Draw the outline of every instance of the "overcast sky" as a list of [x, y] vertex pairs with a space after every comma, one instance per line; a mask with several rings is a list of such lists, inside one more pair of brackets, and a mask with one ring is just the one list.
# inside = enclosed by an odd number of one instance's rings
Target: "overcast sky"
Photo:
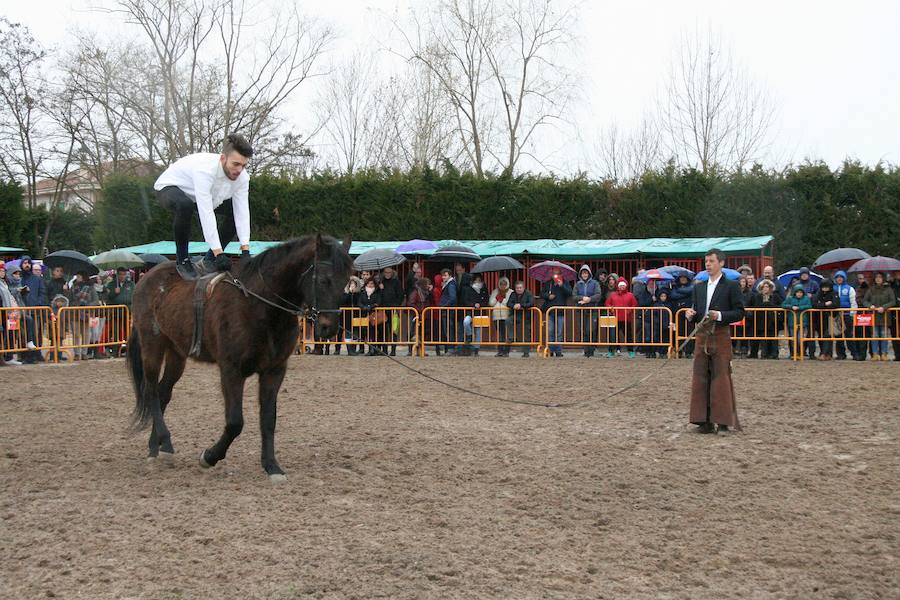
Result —
[[[570, 116], [572, 126], [543, 136], [539, 143], [551, 154], [545, 164], [554, 171], [568, 173], [591, 168], [590, 157], [596, 131], [613, 122], [626, 129], [637, 124], [643, 112], [651, 108], [665, 77], [680, 35], [708, 27], [719, 34], [754, 79], [767, 86], [777, 108], [769, 162], [775, 164], [821, 158], [833, 166], [850, 156], [872, 165], [880, 160], [900, 165], [900, 4], [894, 0], [848, 2], [844, 0], [716, 2], [710, 1], [603, 2], [594, 0], [581, 3], [579, 41], [568, 66], [582, 75], [581, 91]], [[329, 60], [337, 60], [360, 46], [377, 47], [384, 28], [379, 16], [401, 10], [410, 2], [393, 0], [332, 0], [302, 3], [305, 12], [328, 22], [341, 36]], [[29, 26], [36, 37], [49, 47], [76, 44], [73, 26], [92, 29], [110, 25], [109, 18], [88, 10], [94, 0], [38, 0], [30, 2], [5, 2], [0, 14]], [[309, 98], [313, 96], [313, 82], [296, 98], [296, 115], [303, 115]], [[310, 126], [301, 116], [294, 121], [299, 129]]]

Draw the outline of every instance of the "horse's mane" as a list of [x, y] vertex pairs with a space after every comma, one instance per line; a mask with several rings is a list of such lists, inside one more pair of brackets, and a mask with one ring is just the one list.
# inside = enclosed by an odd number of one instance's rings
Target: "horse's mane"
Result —
[[[270, 248], [250, 259], [240, 270], [240, 276], [242, 280], [247, 281], [252, 277], [260, 273], [263, 264], [278, 265], [283, 265], [287, 262], [299, 258], [294, 254], [301, 253], [311, 258], [315, 250], [316, 236], [308, 235], [291, 240]], [[322, 236], [323, 244], [330, 249], [330, 258], [337, 269], [352, 271], [352, 260], [337, 240], [329, 236]]]

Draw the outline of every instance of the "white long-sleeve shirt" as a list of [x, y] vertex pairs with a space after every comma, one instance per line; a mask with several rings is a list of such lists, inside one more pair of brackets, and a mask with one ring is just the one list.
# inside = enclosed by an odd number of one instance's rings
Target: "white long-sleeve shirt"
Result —
[[238, 238], [241, 245], [249, 245], [250, 231], [249, 188], [249, 174], [244, 170], [234, 182], [226, 176], [220, 161], [220, 155], [212, 153], [197, 153], [183, 157], [172, 164], [158, 177], [153, 188], [158, 191], [169, 186], [175, 186], [179, 188], [196, 203], [205, 240], [211, 249], [224, 248], [219, 239], [214, 209], [230, 198], [232, 201], [235, 224]]

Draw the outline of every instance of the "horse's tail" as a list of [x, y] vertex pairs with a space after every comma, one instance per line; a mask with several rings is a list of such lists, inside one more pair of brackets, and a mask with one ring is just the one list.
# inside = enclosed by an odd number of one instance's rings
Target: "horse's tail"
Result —
[[150, 423], [152, 419], [151, 407], [144, 392], [144, 375], [139, 334], [136, 327], [132, 327], [127, 347], [128, 367], [136, 398], [136, 402], [132, 415], [132, 429], [136, 431], [145, 429]]

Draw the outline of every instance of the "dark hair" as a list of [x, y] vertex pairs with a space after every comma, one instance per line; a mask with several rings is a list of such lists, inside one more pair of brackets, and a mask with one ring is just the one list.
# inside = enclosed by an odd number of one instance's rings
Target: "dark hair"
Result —
[[251, 158], [253, 155], [253, 149], [245, 138], [241, 135], [232, 133], [227, 136], [223, 144], [222, 153], [226, 155], [234, 151], [247, 158]]
[[127, 272], [127, 269], [124, 267], [119, 266], [116, 270], [117, 273], [122, 272]]
[[705, 253], [704, 258], [711, 255], [715, 255], [719, 262], [725, 262], [726, 258], [725, 253], [717, 248], [714, 248], [709, 250]]
[[441, 270], [441, 275], [446, 274], [451, 275], [452, 277], [452, 273], [450, 269], [446, 268], [445, 268]]

